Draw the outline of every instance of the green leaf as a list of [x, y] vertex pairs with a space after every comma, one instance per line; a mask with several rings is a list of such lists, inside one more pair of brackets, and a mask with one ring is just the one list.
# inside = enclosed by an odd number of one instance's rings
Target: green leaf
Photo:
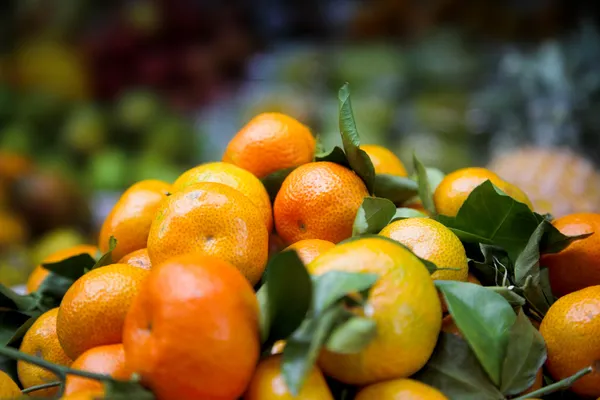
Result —
[[377, 174], [374, 179], [374, 195], [378, 197], [385, 198], [393, 202], [394, 204], [399, 205], [414, 197], [418, 194], [418, 187], [417, 183], [409, 178], [386, 174]]
[[351, 318], [344, 323], [334, 329], [328, 339], [325, 347], [330, 351], [343, 354], [349, 354], [359, 352], [368, 345], [377, 333], [377, 327], [376, 322], [369, 318], [355, 316]]
[[115, 400], [127, 400], [131, 399], [142, 400], [153, 400], [156, 398], [152, 392], [145, 388], [139, 383], [135, 381], [128, 381], [108, 380], [103, 382], [105, 393], [104, 399]]
[[468, 249], [477, 247], [483, 257], [483, 261], [472, 259], [469, 261], [470, 267], [478, 272], [477, 276], [484, 286], [505, 286], [511, 283], [510, 282], [508, 277], [513, 268], [506, 251], [498, 247], [484, 244], [480, 244], [476, 246], [467, 244], [464, 248]]
[[540, 243], [543, 236], [546, 231], [548, 226], [552, 225], [544, 219], [538, 226], [532, 234], [522, 252], [518, 256], [515, 262], [514, 272], [515, 276], [515, 283], [520, 286], [524, 285], [525, 279], [529, 276], [539, 277]]
[[17, 293], [11, 289], [1, 284], [0, 285], [0, 309], [6, 309], [24, 312], [34, 310], [37, 304], [37, 300], [34, 296], [28, 295], [22, 295]]
[[299, 327], [306, 315], [311, 303], [312, 295], [312, 284], [311, 279], [305, 267], [295, 251], [284, 251], [273, 256], [266, 267], [266, 283], [259, 291], [259, 304], [261, 308], [261, 323], [262, 329], [261, 336], [264, 342], [273, 342], [277, 340], [286, 338]]
[[285, 179], [296, 167], [292, 167], [274, 172], [263, 178], [262, 177], [262, 182], [268, 193], [272, 204], [273, 203], [282, 184]]
[[393, 221], [409, 218], [426, 218], [429, 216], [417, 210], [410, 208], [397, 208], [395, 213], [390, 222], [395, 222]]
[[315, 161], [320, 162], [332, 162], [343, 166], [347, 168], [351, 168], [349, 162], [343, 149], [337, 146], [335, 146], [331, 151], [318, 154], [315, 157]]
[[514, 287], [498, 286], [485, 286], [485, 288], [501, 295], [513, 308], [517, 307], [522, 306], [526, 303], [525, 299], [514, 291]]
[[29, 321], [31, 317], [22, 313], [14, 311], [2, 311], [0, 314], [0, 346], [5, 346], [12, 342], [18, 339], [20, 328]]
[[573, 242], [587, 238], [594, 234], [593, 232], [574, 236], [567, 236], [563, 234], [555, 227], [550, 223], [548, 222], [542, 239], [540, 243], [540, 252], [543, 254], [548, 254], [560, 252], [569, 246]]
[[425, 366], [412, 378], [437, 388], [450, 399], [471, 400], [497, 400], [504, 399], [503, 395], [494, 385], [486, 374], [472, 351], [464, 340], [452, 334], [441, 333], [435, 350]]
[[494, 384], [500, 385], [502, 363], [506, 354], [510, 327], [514, 324], [516, 317], [511, 306], [502, 296], [481, 286], [465, 282], [436, 280], [435, 285], [443, 294], [449, 310], [455, 322]]
[[463, 242], [480, 243], [498, 246], [506, 250], [511, 260], [516, 260], [518, 256], [526, 246], [530, 237], [539, 224], [538, 218], [525, 204], [518, 202], [498, 189], [488, 180], [473, 190], [459, 211], [456, 217], [438, 215], [437, 220], [452, 230]]
[[36, 292], [40, 295], [41, 299], [39, 305], [44, 305], [45, 311], [59, 306], [62, 299], [74, 282], [73, 280], [56, 274], [52, 271], [42, 282]]
[[542, 336], [535, 328], [521, 309], [515, 322], [511, 328], [510, 333], [506, 356], [503, 364], [500, 390], [507, 396], [519, 394], [531, 387], [535, 380], [537, 372], [543, 365], [547, 358], [547, 354], [544, 340]]
[[[426, 167], [426, 172], [431, 192], [434, 193], [437, 188], [443, 179], [444, 179], [445, 175], [442, 171], [436, 168], [430, 167]], [[416, 172], [411, 175], [410, 179], [417, 181], [418, 179]]]
[[416, 154], [413, 154], [413, 161], [415, 172], [417, 177], [418, 189], [418, 193], [424, 207], [427, 211], [433, 215], [437, 214], [436, 213], [435, 205], [433, 199], [433, 191], [432, 191], [426, 169], [421, 162], [417, 158]]
[[368, 290], [372, 287], [379, 278], [378, 274], [360, 273], [352, 273], [340, 271], [331, 271], [321, 275], [313, 276], [313, 312], [314, 316], [318, 316], [335, 303], [350, 293], [361, 292]]
[[41, 264], [43, 267], [56, 274], [74, 281], [83, 275], [85, 271], [91, 269], [96, 262], [88, 253], [82, 253], [54, 263]]
[[38, 315], [31, 317], [21, 324], [18, 328], [13, 334], [11, 338], [7, 341], [5, 345], [10, 346], [14, 346], [18, 345], [21, 341], [25, 334], [37, 319]]
[[353, 236], [367, 233], [376, 234], [380, 232], [390, 221], [396, 212], [396, 207], [391, 201], [383, 198], [373, 197], [365, 197], [356, 215], [353, 226]]
[[360, 148], [360, 140], [353, 113], [350, 97], [349, 83], [345, 83], [340, 89], [338, 93], [339, 107], [339, 126], [342, 139], [343, 148], [351, 168], [359, 175], [364, 182], [369, 194], [373, 194], [375, 175], [375, 171], [372, 163], [367, 153]]
[[112, 235], [109, 239], [109, 249], [91, 268], [91, 270], [99, 268], [108, 265], [113, 264], [112, 253], [112, 252], [115, 248], [117, 244], [117, 239], [113, 236]]

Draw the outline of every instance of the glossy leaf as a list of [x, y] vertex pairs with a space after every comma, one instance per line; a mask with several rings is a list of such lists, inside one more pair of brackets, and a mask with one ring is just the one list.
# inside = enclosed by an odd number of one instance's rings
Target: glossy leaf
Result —
[[74, 281], [83, 275], [86, 270], [93, 268], [97, 261], [87, 253], [82, 253], [54, 263], [47, 263], [42, 265], [42, 266], [55, 274]]
[[119, 381], [114, 379], [112, 380], [108, 380], [103, 383], [105, 391], [105, 399], [116, 400], [127, 400], [131, 399], [140, 400], [154, 400], [156, 398], [152, 392], [145, 388], [140, 383], [133, 381]]
[[271, 203], [273, 203], [282, 184], [285, 179], [295, 168], [288, 168], [286, 169], [280, 170], [270, 174], [262, 179], [262, 182], [270, 197]]
[[547, 221], [543, 220], [538, 226], [530, 237], [524, 250], [520, 253], [515, 262], [514, 272], [515, 276], [515, 283], [520, 286], [524, 284], [527, 277], [530, 276], [539, 277], [540, 243], [547, 228], [550, 224]]
[[321, 275], [313, 276], [313, 315], [318, 316], [339, 300], [351, 293], [363, 292], [370, 289], [380, 277], [376, 274], [362, 273], [352, 273], [340, 271], [331, 271]]
[[357, 353], [367, 346], [376, 335], [377, 331], [376, 322], [371, 319], [357, 316], [351, 318], [333, 330], [326, 343], [326, 348], [330, 351], [343, 354]]
[[332, 162], [343, 166], [350, 169], [350, 165], [346, 156], [343, 149], [337, 146], [335, 146], [331, 151], [318, 154], [315, 157], [315, 161], [323, 161]]
[[514, 324], [516, 317], [510, 304], [500, 295], [481, 286], [471, 283], [455, 281], [444, 281], [436, 280], [435, 285], [442, 293], [457, 327], [461, 331], [483, 367], [494, 384], [500, 385], [502, 363], [506, 354], [510, 327]]
[[117, 239], [113, 236], [112, 235], [109, 239], [109, 250], [93, 265], [91, 269], [95, 269], [108, 265], [112, 264], [114, 262], [112, 258], [112, 252], [116, 247], [117, 243]]
[[436, 388], [445, 394], [450, 400], [499, 400], [505, 398], [489, 379], [472, 350], [464, 340], [452, 334], [442, 332], [432, 356], [427, 363], [413, 378]]
[[37, 305], [37, 300], [35, 296], [27, 295], [22, 295], [17, 293], [12, 289], [0, 284], [0, 310], [7, 309], [11, 310], [24, 311], [22, 312], [30, 311], [35, 309]]
[[515, 307], [523, 306], [526, 302], [525, 299], [514, 291], [514, 287], [498, 286], [485, 286], [485, 288], [499, 294], [514, 308]]
[[429, 180], [426, 169], [422, 163], [417, 158], [416, 154], [413, 154], [413, 161], [415, 172], [417, 179], [418, 189], [418, 193], [424, 208], [433, 215], [437, 214], [436, 213], [435, 205], [433, 199], [433, 192]]
[[391, 201], [383, 198], [373, 197], [365, 197], [362, 204], [357, 212], [353, 226], [353, 236], [367, 233], [376, 234], [380, 232], [390, 221], [396, 212], [396, 207]]
[[395, 222], [393, 221], [409, 218], [425, 218], [429, 216], [417, 210], [410, 208], [397, 208], [395, 213], [390, 222]]
[[373, 195], [375, 175], [375, 171], [372, 163], [368, 155], [364, 150], [360, 149], [360, 140], [353, 113], [350, 97], [350, 90], [347, 82], [340, 89], [338, 93], [339, 107], [339, 126], [342, 139], [343, 148], [350, 166], [361, 178], [367, 187], [368, 193]]
[[500, 390], [506, 395], [515, 395], [523, 392], [533, 385], [538, 371], [543, 365], [547, 357], [546, 349], [543, 337], [535, 328], [521, 309], [515, 322], [511, 328], [510, 333], [506, 356], [503, 364]]
[[374, 196], [385, 198], [393, 202], [394, 204], [399, 205], [418, 195], [418, 187], [417, 183], [409, 178], [386, 174], [376, 174], [374, 181]]
[[555, 227], [551, 223], [547, 221], [545, 233], [540, 242], [540, 253], [545, 254], [557, 253], [568, 247], [573, 242], [587, 238], [594, 234], [593, 232], [585, 234], [573, 236], [567, 236], [563, 234]]

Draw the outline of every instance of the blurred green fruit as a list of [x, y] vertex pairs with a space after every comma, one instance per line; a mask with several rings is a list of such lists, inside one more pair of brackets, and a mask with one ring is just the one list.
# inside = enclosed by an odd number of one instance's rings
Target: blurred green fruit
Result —
[[35, 264], [33, 264], [28, 256], [28, 253], [26, 247], [14, 247], [4, 252], [0, 256], [0, 284], [10, 287], [24, 283], [27, 279]]
[[179, 168], [157, 154], [147, 153], [136, 159], [132, 168], [133, 178], [136, 181], [148, 179], [156, 179], [171, 182], [175, 181], [180, 174], [186, 169], [184, 168]]
[[116, 106], [116, 114], [119, 124], [126, 129], [138, 132], [151, 125], [159, 113], [161, 107], [159, 102], [155, 95], [145, 91], [133, 91], [123, 95]]
[[88, 179], [94, 190], [121, 190], [130, 183], [128, 157], [125, 152], [119, 149], [106, 149], [96, 154], [90, 160], [88, 175]]
[[188, 156], [195, 150], [195, 145], [196, 137], [192, 126], [182, 119], [172, 116], [162, 116], [150, 126], [146, 132], [144, 150], [151, 153], [159, 155], [167, 159], [175, 159], [179, 160]]
[[62, 228], [60, 229], [53, 230], [43, 235], [35, 244], [31, 250], [30, 254], [33, 264], [36, 265], [41, 264], [42, 260], [51, 254], [63, 249], [69, 248], [81, 244], [85, 244], [85, 239], [81, 233], [74, 229], [70, 228]]
[[2, 150], [25, 154], [29, 154], [33, 151], [34, 131], [31, 125], [25, 122], [13, 122], [2, 129], [0, 133], [0, 147]]
[[81, 154], [90, 154], [99, 150], [104, 143], [107, 131], [106, 122], [103, 114], [97, 107], [90, 105], [84, 105], [73, 109], [68, 117], [63, 129], [62, 138], [67, 147]]

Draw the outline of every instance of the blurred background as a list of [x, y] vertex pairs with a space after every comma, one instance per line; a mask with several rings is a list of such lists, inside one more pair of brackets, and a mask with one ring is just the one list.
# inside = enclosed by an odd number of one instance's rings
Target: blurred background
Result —
[[446, 172], [469, 165], [489, 166], [525, 189], [540, 209], [560, 216], [573, 211], [600, 211], [600, 178], [595, 169], [600, 161], [600, 3], [583, 0], [255, 0], [251, 1], [151, 0], [5, 0], [0, 3], [0, 282], [10, 284], [21, 282], [33, 266], [56, 248], [91, 240], [121, 191], [137, 180], [153, 178], [171, 181], [186, 169], [201, 162], [219, 159], [228, 140], [253, 116], [262, 111], [281, 111], [307, 123], [328, 147], [339, 141], [336, 91], [344, 81], [350, 82], [355, 115], [363, 142], [387, 145], [409, 166], [413, 150], [423, 162]]

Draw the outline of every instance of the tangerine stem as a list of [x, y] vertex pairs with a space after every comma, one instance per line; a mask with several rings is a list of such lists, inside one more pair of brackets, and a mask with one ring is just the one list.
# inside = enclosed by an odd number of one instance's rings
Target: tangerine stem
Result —
[[22, 390], [22, 393], [25, 394], [36, 391], [54, 387], [62, 385], [60, 381], [54, 381], [56, 382], [51, 382], [34, 386], [32, 386]]
[[594, 367], [590, 366], [579, 371], [573, 375], [562, 380], [542, 388], [523, 396], [513, 399], [514, 400], [523, 400], [530, 399], [543, 396], [563, 389], [567, 389], [572, 386], [575, 382], [584, 376], [592, 372]]

